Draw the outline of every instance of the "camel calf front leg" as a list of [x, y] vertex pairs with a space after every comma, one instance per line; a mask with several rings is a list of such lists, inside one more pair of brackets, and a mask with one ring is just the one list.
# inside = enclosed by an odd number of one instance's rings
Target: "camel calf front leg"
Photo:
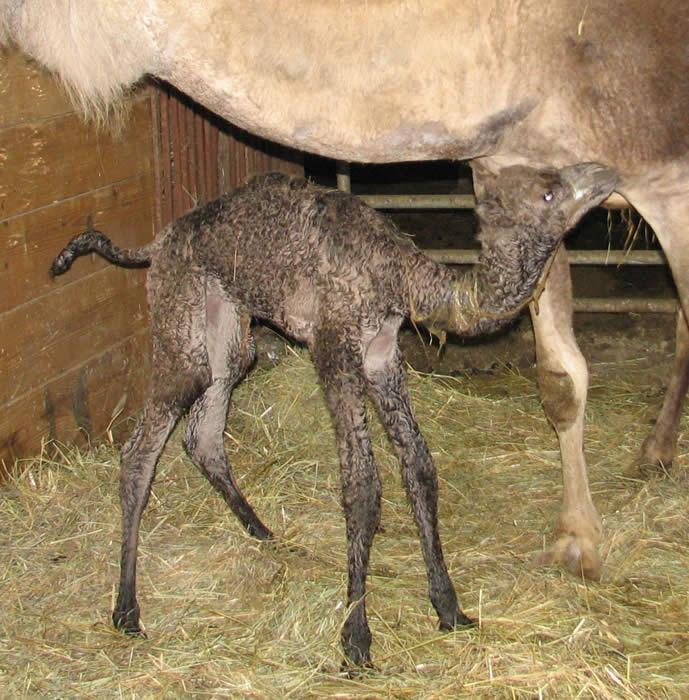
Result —
[[438, 528], [437, 506], [438, 502], [438, 481], [435, 464], [415, 419], [409, 396], [396, 337], [397, 326], [383, 331], [370, 343], [364, 364], [369, 393], [376, 406], [391, 441], [399, 457], [402, 478], [417, 526], [423, 556], [427, 572], [429, 597], [438, 615], [441, 629], [450, 630], [457, 626], [472, 625], [473, 621], [464, 614], [459, 607], [455, 590], [449, 576], [442, 549]]
[[554, 260], [543, 292], [536, 305], [532, 303], [530, 309], [535, 334], [539, 384], [545, 413], [557, 432], [561, 451], [563, 482], [563, 502], [554, 532], [557, 541], [540, 556], [543, 564], [559, 563], [575, 575], [593, 579], [600, 578], [601, 562], [598, 548], [602, 535], [602, 523], [591, 498], [583, 446], [584, 415], [588, 384], [588, 371], [586, 362], [576, 342], [572, 327], [573, 301], [570, 272], [565, 249], [561, 247]]

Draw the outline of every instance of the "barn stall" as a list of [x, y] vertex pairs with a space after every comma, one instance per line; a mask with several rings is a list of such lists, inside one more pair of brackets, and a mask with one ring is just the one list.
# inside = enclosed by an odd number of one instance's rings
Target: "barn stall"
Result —
[[[642, 440], [670, 361], [672, 320], [662, 316], [606, 316], [603, 332], [590, 317], [579, 323], [593, 374], [587, 440], [594, 496], [605, 518], [605, 575], [598, 585], [530, 566], [556, 511], [560, 478], [555, 438], [539, 407], [527, 319], [509, 335], [482, 345], [452, 345], [441, 359], [410, 331], [402, 338], [409, 357], [422, 372], [411, 370], [411, 396], [440, 471], [442, 534], [451, 574], [464, 609], [479, 621], [478, 629], [439, 634], [425, 592], [424, 571], [393, 454], [378, 424], [375, 445], [384, 484], [383, 531], [374, 542], [369, 602], [378, 670], [350, 677], [340, 673], [339, 629], [344, 619], [346, 572], [337, 462], [332, 431], [313, 371], [303, 351], [273, 341], [274, 366], [259, 367], [238, 390], [226, 431], [228, 452], [250, 501], [289, 545], [275, 549], [249, 539], [181, 450], [178, 433], [169, 442], [144, 522], [141, 551], [141, 596], [149, 640], [130, 640], [112, 630], [109, 619], [118, 564], [117, 446], [127, 434], [147, 386], [149, 342], [141, 271], [118, 270], [94, 258], [55, 283], [46, 276], [50, 261], [66, 240], [92, 223], [126, 246], [146, 242], [169, 220], [262, 169], [302, 170], [301, 157], [236, 133], [175, 93], [149, 86], [131, 95], [121, 135], [84, 126], [50, 78], [12, 53], [0, 62], [5, 110], [1, 121], [3, 249], [2, 374], [4, 395], [0, 439], [5, 466], [24, 460], [4, 487], [0, 519], [5, 557], [0, 680], [12, 696], [180, 695], [278, 697], [425, 697], [486, 696], [681, 697], [689, 692], [686, 569], [687, 496], [675, 477], [647, 482], [622, 474]], [[464, 213], [444, 210], [431, 240], [421, 239], [431, 216], [415, 208], [397, 217], [427, 245], [441, 247]], [[380, 182], [381, 170], [353, 169], [353, 189], [366, 194], [400, 186]], [[334, 184], [333, 165], [306, 159], [308, 175]], [[447, 164], [447, 178], [432, 191], [468, 195]], [[681, 440], [678, 465], [686, 463], [686, 444]], [[581, 280], [587, 297], [592, 283]]]
[[127, 421], [140, 408], [147, 386], [149, 346], [148, 325], [144, 291], [145, 271], [129, 273], [94, 258], [62, 279], [52, 280], [48, 273], [52, 259], [72, 236], [91, 226], [101, 228], [122, 245], [135, 246], [148, 241], [169, 221], [245, 180], [251, 173], [277, 169], [303, 173], [300, 155], [237, 132], [179, 94], [162, 87], [143, 87], [127, 98], [121, 133], [85, 124], [52, 78], [17, 52], [8, 52], [0, 61], [0, 80], [4, 108], [0, 121], [2, 176], [0, 184], [0, 211], [2, 231], [2, 287], [0, 291], [0, 369], [3, 411], [0, 417], [0, 466], [11, 467], [16, 460], [40, 453], [42, 444], [54, 440], [81, 444], [110, 430], [120, 440]]

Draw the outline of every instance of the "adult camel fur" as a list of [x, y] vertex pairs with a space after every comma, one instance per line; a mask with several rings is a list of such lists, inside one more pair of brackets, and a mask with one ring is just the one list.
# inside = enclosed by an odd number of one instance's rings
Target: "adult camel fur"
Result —
[[[173, 0], [0, 0], [0, 42], [13, 42], [58, 75], [87, 112], [103, 116], [128, 86], [148, 73], [167, 81], [231, 122], [258, 135], [305, 150], [341, 159], [374, 162], [448, 158], [472, 160], [477, 195], [486, 176], [512, 164], [557, 168], [592, 160], [618, 170], [618, 191], [651, 224], [666, 254], [682, 301], [677, 323], [677, 354], [663, 409], [641, 452], [642, 462], [668, 466], [673, 459], [681, 405], [689, 379], [689, 235], [689, 10], [685, 0], [411, 0], [205, 0], [197, 3]], [[583, 447], [583, 418], [588, 380], [587, 367], [573, 337], [571, 287], [565, 252], [558, 254], [537, 310], [532, 309], [544, 407], [557, 432], [562, 454], [564, 492], [553, 544], [543, 557], [594, 577], [599, 575], [601, 522], [590, 497]]]

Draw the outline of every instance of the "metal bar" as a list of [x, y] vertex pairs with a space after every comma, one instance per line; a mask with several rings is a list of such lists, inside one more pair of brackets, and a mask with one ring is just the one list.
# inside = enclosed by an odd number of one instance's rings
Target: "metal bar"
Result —
[[336, 161], [336, 175], [337, 189], [346, 192], [351, 192], [351, 185], [350, 166], [348, 162], [344, 161]]
[[[371, 195], [362, 194], [357, 195], [374, 208], [387, 209], [468, 209], [475, 208], [476, 202], [474, 195], [447, 194], [425, 195], [406, 194], [402, 195]], [[609, 208], [623, 208], [619, 202], [611, 197], [600, 205]], [[343, 189], [339, 184], [338, 180], [338, 189]]]
[[578, 312], [601, 313], [632, 312], [637, 313], [675, 313], [677, 309], [677, 303], [676, 299], [616, 297], [618, 298], [574, 298], [574, 310]]
[[579, 265], [666, 265], [667, 261], [664, 255], [661, 251], [642, 250], [631, 250], [627, 251], [621, 250], [593, 250], [589, 251], [581, 250], [567, 252], [569, 263]]
[[[639, 265], [666, 265], [666, 259], [660, 251], [647, 251], [595, 250], [589, 251], [575, 250], [566, 252], [571, 265], [620, 265], [624, 264]], [[449, 264], [475, 264], [478, 260], [480, 250], [460, 249], [426, 249], [422, 252], [434, 261]]]
[[[357, 195], [372, 207], [380, 209], [471, 209], [475, 207], [475, 199], [473, 195], [448, 194], [432, 195], [421, 195], [408, 194], [404, 195]], [[340, 185], [338, 173], [338, 189], [343, 189]]]

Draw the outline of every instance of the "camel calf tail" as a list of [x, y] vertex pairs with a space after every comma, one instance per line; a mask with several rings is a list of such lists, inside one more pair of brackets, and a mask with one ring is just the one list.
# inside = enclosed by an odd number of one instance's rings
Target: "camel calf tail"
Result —
[[125, 267], [144, 267], [150, 265], [152, 257], [150, 247], [146, 246], [134, 249], [121, 249], [113, 245], [110, 239], [98, 231], [90, 230], [76, 236], [68, 244], [56, 257], [52, 264], [50, 272], [53, 277], [64, 273], [69, 270], [74, 260], [83, 255], [94, 252], [114, 264]]

